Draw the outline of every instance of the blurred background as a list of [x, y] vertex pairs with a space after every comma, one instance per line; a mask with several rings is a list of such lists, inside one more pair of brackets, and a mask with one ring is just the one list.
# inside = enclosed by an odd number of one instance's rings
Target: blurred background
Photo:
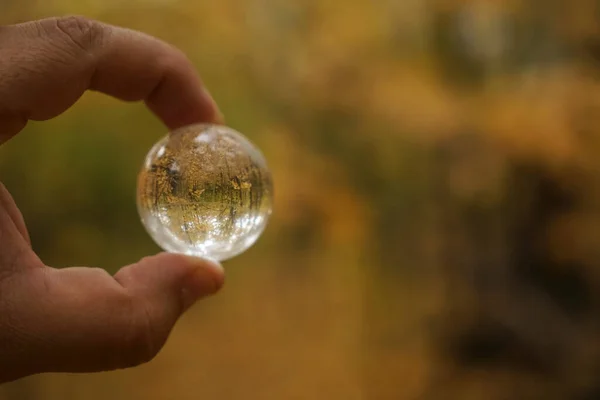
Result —
[[[138, 369], [90, 375], [41, 375], [0, 387], [0, 400], [75, 399], [219, 399], [468, 400], [473, 399], [600, 400], [600, 144], [600, 2], [596, 0], [472, 0], [127, 0], [3, 0], [0, 4], [0, 23], [9, 24], [53, 15], [78, 14], [144, 31], [173, 43], [188, 54], [221, 107], [229, 125], [249, 136], [264, 152], [274, 175], [276, 198], [274, 215], [262, 239], [244, 255], [225, 263], [229, 279], [221, 294], [198, 305], [181, 320], [159, 357]], [[34, 245], [44, 261], [52, 266], [89, 265], [104, 267], [110, 271], [158, 250], [140, 225], [135, 205], [136, 176], [147, 151], [166, 130], [141, 104], [127, 104], [90, 92], [67, 114], [46, 123], [31, 123], [22, 134], [0, 148], [0, 177], [15, 197], [28, 222]]]

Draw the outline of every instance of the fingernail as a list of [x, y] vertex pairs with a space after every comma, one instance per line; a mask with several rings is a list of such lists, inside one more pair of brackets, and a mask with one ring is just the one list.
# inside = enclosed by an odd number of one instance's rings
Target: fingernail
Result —
[[224, 270], [221, 264], [214, 261], [192, 257], [188, 257], [193, 266], [193, 270], [186, 279], [183, 285], [182, 292], [183, 303], [185, 308], [188, 308], [201, 298], [214, 294], [220, 290], [224, 283]]

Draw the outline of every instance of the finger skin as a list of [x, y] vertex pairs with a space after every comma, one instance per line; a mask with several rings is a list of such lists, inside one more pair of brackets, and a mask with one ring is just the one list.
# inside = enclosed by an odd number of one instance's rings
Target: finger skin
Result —
[[126, 101], [145, 101], [149, 108], [171, 129], [198, 122], [221, 122], [221, 115], [214, 101], [203, 85], [192, 64], [182, 52], [167, 43], [142, 33], [105, 24], [77, 16], [58, 18], [53, 18], [0, 28], [0, 131], [4, 140], [14, 135], [24, 127], [28, 120], [45, 120], [57, 116], [73, 105], [86, 90], [99, 91]]
[[[160, 351], [178, 318], [196, 300], [216, 293], [224, 283], [223, 271], [219, 264], [180, 255], [161, 253], [125, 267], [113, 278], [104, 269], [75, 267], [59, 270], [46, 267], [17, 277], [13, 283], [7, 308], [5, 298], [0, 299], [4, 312], [0, 324], [9, 322], [10, 326], [0, 328], [0, 382], [42, 372], [92, 372], [131, 367], [150, 361]], [[2, 343], [12, 343], [3, 349]]]
[[[2, 183], [0, 183], [0, 283], [21, 270], [24, 270], [31, 266], [36, 264], [39, 260], [32, 250], [27, 240], [22, 233], [22, 229], [27, 229], [23, 226], [19, 226], [22, 222], [19, 211], [12, 201], [12, 198]], [[6, 293], [0, 288], [0, 302]], [[0, 307], [0, 319], [2, 316], [2, 311]]]
[[27, 244], [31, 245], [30, 237], [22, 214], [16, 205], [12, 197], [2, 182], [0, 182], [0, 206], [4, 209], [11, 221], [12, 221], [22, 237], [26, 242]]

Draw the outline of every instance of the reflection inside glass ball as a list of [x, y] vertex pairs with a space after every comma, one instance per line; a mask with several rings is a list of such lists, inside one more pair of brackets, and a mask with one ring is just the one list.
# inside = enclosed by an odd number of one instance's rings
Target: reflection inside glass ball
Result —
[[273, 189], [271, 176], [264, 158], [258, 149], [245, 137], [231, 128], [218, 125], [199, 124], [186, 127], [174, 131], [154, 145], [148, 154], [138, 179], [137, 200], [138, 209], [142, 222], [149, 234], [158, 245], [166, 251], [191, 255], [222, 261], [240, 254], [253, 245], [263, 232], [272, 211]]

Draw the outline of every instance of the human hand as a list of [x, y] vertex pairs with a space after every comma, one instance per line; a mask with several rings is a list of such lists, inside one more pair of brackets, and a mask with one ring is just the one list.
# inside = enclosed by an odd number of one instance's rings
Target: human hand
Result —
[[[93, 372], [134, 366], [152, 359], [162, 347], [179, 316], [198, 299], [217, 292], [224, 282], [223, 269], [217, 264], [181, 255], [161, 253], [125, 267], [113, 277], [100, 268], [79, 267], [56, 269], [44, 265], [33, 251], [22, 215], [5, 187], [0, 182], [0, 383], [43, 372]], [[182, 53], [165, 43], [143, 34], [78, 17], [48, 19], [0, 28], [0, 144], [17, 134], [29, 120], [45, 120], [55, 117], [71, 107], [86, 90], [99, 91], [126, 101], [143, 101], [171, 129], [197, 122], [219, 122], [221, 117], [215, 103], [202, 85], [191, 64]]]

